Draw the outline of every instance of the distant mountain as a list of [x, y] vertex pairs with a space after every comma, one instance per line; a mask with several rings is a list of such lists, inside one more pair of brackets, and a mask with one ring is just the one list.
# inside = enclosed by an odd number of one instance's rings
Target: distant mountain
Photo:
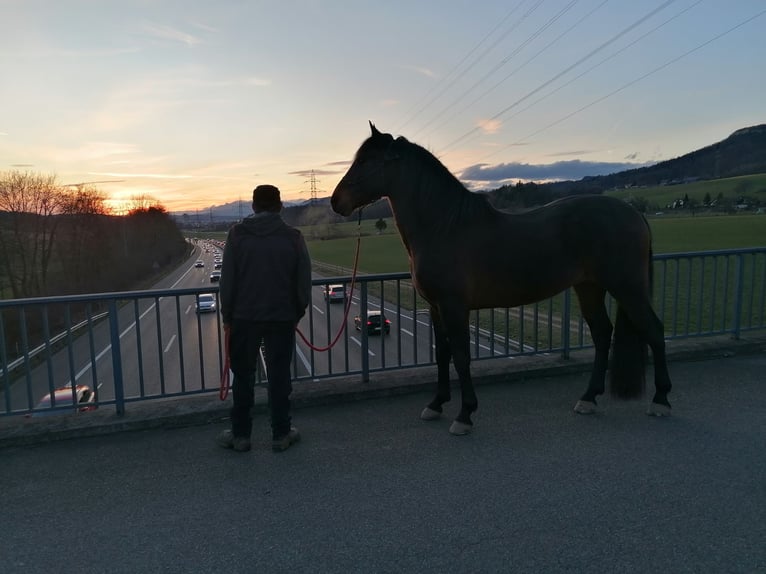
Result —
[[[224, 222], [230, 222], [237, 221], [252, 214], [251, 200], [238, 200], [220, 205], [211, 206], [203, 209], [172, 212], [169, 214], [177, 221], [191, 225], [202, 226]], [[290, 208], [308, 204], [311, 200], [302, 200], [298, 201], [284, 201], [285, 208]]]

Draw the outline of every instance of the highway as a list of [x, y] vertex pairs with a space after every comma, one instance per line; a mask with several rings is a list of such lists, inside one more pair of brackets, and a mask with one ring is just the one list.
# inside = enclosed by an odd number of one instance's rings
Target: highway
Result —
[[[219, 312], [199, 314], [195, 312], [195, 293], [175, 296], [151, 297], [119, 302], [117, 310], [124, 398], [129, 401], [148, 397], [171, 396], [190, 392], [218, 389], [223, 365], [223, 326]], [[314, 287], [312, 302], [298, 328], [311, 345], [297, 335], [293, 364], [294, 378], [301, 380], [314, 380], [337, 374], [363, 372], [363, 348], [369, 370], [422, 365], [433, 362], [433, 336], [429, 314], [423, 304], [414, 312], [391, 301], [399, 301], [405, 286], [380, 282], [368, 284], [370, 292], [383, 292], [386, 299], [382, 306], [386, 317], [390, 322], [390, 335], [369, 335], [355, 328], [354, 318], [361, 313], [361, 285], [357, 284], [345, 317], [345, 304], [325, 300], [323, 283]], [[91, 328], [74, 330], [63, 348], [40, 355], [51, 357], [26, 373], [16, 370], [16, 379], [6, 396], [0, 393], [0, 404], [12, 411], [28, 411], [46, 394], [55, 388], [83, 383], [97, 390], [97, 400], [102, 403], [115, 400], [115, 374], [109, 322], [103, 309], [91, 314]], [[209, 279], [220, 248], [201, 242], [186, 262], [155, 285], [155, 289], [184, 290], [218, 286]], [[493, 349], [486, 337], [475, 335], [471, 347], [475, 357], [487, 357], [504, 349], [504, 344], [498, 343]], [[372, 294], [367, 297], [367, 312], [381, 310], [381, 300]], [[325, 348], [337, 337], [337, 342], [329, 351]], [[195, 267], [198, 258], [204, 262], [204, 267]]]

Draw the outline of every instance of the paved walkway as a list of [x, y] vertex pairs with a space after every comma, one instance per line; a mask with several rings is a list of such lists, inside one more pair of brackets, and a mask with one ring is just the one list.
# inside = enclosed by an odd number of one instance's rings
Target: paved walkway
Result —
[[[601, 413], [588, 417], [573, 414], [572, 405], [587, 384], [587, 374], [577, 372], [479, 385], [475, 433], [463, 438], [448, 435], [449, 417], [428, 424], [417, 419], [430, 394], [423, 391], [348, 402], [307, 401], [293, 414], [304, 440], [283, 454], [271, 453], [266, 416], [257, 419], [253, 452], [240, 454], [215, 447], [213, 437], [227, 425], [218, 418], [201, 425], [198, 419], [180, 417], [174, 426], [34, 444], [6, 442], [0, 453], [0, 482], [5, 499], [0, 519], [0, 572], [9, 573], [193, 573], [551, 572], [715, 572], [766, 572], [766, 352], [705, 360], [672, 362], [674, 417], [659, 420], [645, 416], [643, 402], [617, 402], [604, 397]], [[447, 411], [454, 416], [460, 403], [455, 396]]]

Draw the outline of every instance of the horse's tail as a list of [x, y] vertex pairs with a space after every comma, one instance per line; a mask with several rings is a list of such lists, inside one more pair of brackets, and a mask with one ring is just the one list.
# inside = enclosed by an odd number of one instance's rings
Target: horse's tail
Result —
[[612, 395], [621, 399], [628, 399], [637, 398], [643, 395], [645, 387], [645, 366], [647, 355], [647, 345], [645, 341], [629, 318], [627, 313], [622, 306], [618, 305], [615, 323], [610, 372], [610, 390]]
[[[645, 367], [648, 355], [648, 347], [647, 342], [630, 319], [623, 306], [618, 303], [614, 332], [610, 370], [610, 389], [612, 396], [622, 399], [629, 399], [641, 397], [644, 393], [646, 384]], [[653, 282], [653, 254], [650, 234], [647, 273], [647, 287], [649, 299], [651, 302]]]

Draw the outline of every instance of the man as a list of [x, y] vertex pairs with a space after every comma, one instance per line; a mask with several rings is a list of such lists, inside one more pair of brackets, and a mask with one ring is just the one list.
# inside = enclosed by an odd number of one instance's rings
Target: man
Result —
[[242, 453], [251, 449], [252, 418], [251, 409], [254, 403], [255, 372], [261, 343], [264, 349], [272, 432], [272, 451], [284, 451], [301, 438], [298, 430], [291, 425], [290, 407], [292, 354], [295, 344], [295, 329], [311, 299], [311, 264], [306, 244], [300, 231], [286, 224], [280, 214], [282, 207], [279, 188], [271, 185], [258, 185], [253, 192], [253, 214], [231, 228], [225, 245], [220, 286], [221, 311], [225, 330], [229, 334], [233, 395], [233, 406], [231, 410], [231, 429], [223, 431], [216, 439], [220, 445]]

